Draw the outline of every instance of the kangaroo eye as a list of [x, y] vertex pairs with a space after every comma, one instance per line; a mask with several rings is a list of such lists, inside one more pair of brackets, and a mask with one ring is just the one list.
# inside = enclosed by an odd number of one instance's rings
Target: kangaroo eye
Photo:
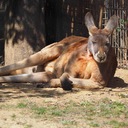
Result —
[[111, 43], [107, 42], [106, 41], [105, 46], [110, 46], [110, 44]]
[[96, 44], [97, 42], [92, 41], [94, 42], [91, 43]]

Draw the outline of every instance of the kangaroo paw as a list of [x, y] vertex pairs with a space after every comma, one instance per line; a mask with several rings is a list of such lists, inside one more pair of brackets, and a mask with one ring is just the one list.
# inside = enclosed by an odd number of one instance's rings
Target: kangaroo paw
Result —
[[73, 86], [72, 83], [73, 82], [69, 80], [69, 76], [68, 73], [63, 73], [61, 77], [60, 76], [61, 87], [65, 90], [72, 90]]

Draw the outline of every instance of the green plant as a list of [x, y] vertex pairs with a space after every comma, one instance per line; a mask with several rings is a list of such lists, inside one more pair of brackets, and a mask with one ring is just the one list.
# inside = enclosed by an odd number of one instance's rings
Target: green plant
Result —
[[111, 120], [108, 124], [112, 126], [114, 128], [123, 128], [128, 127], [128, 122], [120, 122], [116, 120]]
[[27, 124], [23, 127], [26, 128], [32, 128], [32, 125]]
[[92, 127], [99, 127], [100, 125], [98, 123], [92, 122], [88, 124]]
[[47, 108], [45, 107], [35, 107], [31, 109], [34, 110], [36, 114], [41, 115], [45, 114], [47, 112]]
[[27, 106], [27, 104], [22, 102], [20, 103], [18, 103], [17, 108], [26, 108]]
[[73, 120], [63, 120], [60, 122], [64, 125], [77, 125], [77, 122]]

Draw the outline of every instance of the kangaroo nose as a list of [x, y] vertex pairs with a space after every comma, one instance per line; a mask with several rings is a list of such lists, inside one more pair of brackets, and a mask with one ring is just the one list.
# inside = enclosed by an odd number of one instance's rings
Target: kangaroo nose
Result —
[[97, 53], [97, 56], [101, 62], [102, 61], [105, 60], [106, 57], [105, 54], [103, 54], [99, 53], [98, 55]]

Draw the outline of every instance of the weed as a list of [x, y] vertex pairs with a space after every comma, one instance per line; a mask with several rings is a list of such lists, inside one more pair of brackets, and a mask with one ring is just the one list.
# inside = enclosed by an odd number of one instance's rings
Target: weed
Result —
[[119, 102], [109, 102], [108, 104], [101, 102], [99, 105], [100, 109], [99, 107], [100, 111], [99, 115], [101, 116], [108, 117], [117, 117], [121, 115], [121, 114], [126, 112], [127, 111], [126, 108], [125, 104], [123, 104]]
[[22, 102], [20, 103], [18, 103], [17, 108], [26, 108], [27, 106], [27, 104]]
[[33, 128], [31, 127], [33, 126], [28, 124], [23, 127], [25, 128]]
[[73, 120], [63, 120], [61, 121], [63, 125], [77, 125], [77, 122]]
[[[43, 119], [58, 121], [62, 122], [60, 123], [67, 126], [64, 127], [71, 127], [75, 126], [75, 127], [81, 123], [79, 122], [84, 122], [90, 126], [91, 127], [100, 127], [104, 124], [100, 122], [106, 122], [107, 119], [107, 123], [103, 125], [111, 126], [114, 128], [119, 128], [128, 127], [128, 123], [126, 121], [122, 122], [119, 122], [119, 121], [122, 116], [124, 120], [127, 120], [128, 116], [128, 111], [127, 104], [126, 104], [119, 102], [110, 100], [112, 99], [105, 98], [95, 102], [97, 101], [90, 101], [82, 100], [81, 103], [72, 101], [69, 102], [65, 102], [67, 103], [63, 105], [58, 104], [54, 104], [44, 103], [42, 107], [41, 105], [34, 103], [29, 103], [28, 101], [24, 101], [20, 102], [15, 106], [16, 105], [11, 106], [9, 105], [1, 106], [0, 108], [5, 109], [9, 108], [9, 109], [13, 107], [13, 109], [20, 108], [21, 110], [25, 108], [26, 112], [28, 112], [29, 111], [32, 115], [35, 114], [33, 117], [35, 117], [35, 115], [40, 118]], [[14, 114], [12, 114], [11, 117], [14, 121], [16, 117], [16, 115]], [[28, 125], [24, 125], [24, 128], [30, 128], [32, 127]], [[117, 121], [116, 121], [112, 119], [117, 119]], [[109, 122], [108, 121], [108, 120], [113, 120]], [[97, 118], [99, 118], [99, 119], [98, 121]], [[102, 117], [102, 120], [100, 120], [101, 119]], [[64, 120], [63, 118], [64, 116]]]
[[99, 127], [100, 125], [98, 123], [92, 122], [88, 124], [92, 127]]
[[119, 94], [119, 97], [124, 98], [128, 98], [128, 94]]
[[12, 120], [15, 120], [16, 119], [16, 115], [14, 114], [11, 115]]
[[47, 108], [45, 107], [36, 107], [31, 109], [34, 110], [36, 114], [40, 115], [44, 115], [47, 111]]
[[94, 103], [93, 102], [85, 101], [86, 102], [82, 102], [81, 105], [83, 108], [84, 106], [84, 110], [87, 116], [91, 116], [96, 115], [96, 107]]
[[115, 120], [111, 120], [108, 124], [112, 126], [114, 128], [121, 128], [128, 127], [128, 122], [120, 122]]
[[54, 110], [51, 114], [54, 116], [62, 116], [63, 115], [63, 111], [59, 110]]
[[127, 109], [126, 105], [122, 103], [114, 101], [114, 102], [107, 98], [106, 98], [104, 99], [103, 99], [96, 103], [97, 102], [91, 101], [92, 102], [86, 101], [81, 103], [81, 106], [85, 108], [86, 115], [91, 116], [97, 116], [108, 117], [106, 118], [111, 117], [119, 117], [123, 112], [126, 116], [127, 117], [128, 110]]

